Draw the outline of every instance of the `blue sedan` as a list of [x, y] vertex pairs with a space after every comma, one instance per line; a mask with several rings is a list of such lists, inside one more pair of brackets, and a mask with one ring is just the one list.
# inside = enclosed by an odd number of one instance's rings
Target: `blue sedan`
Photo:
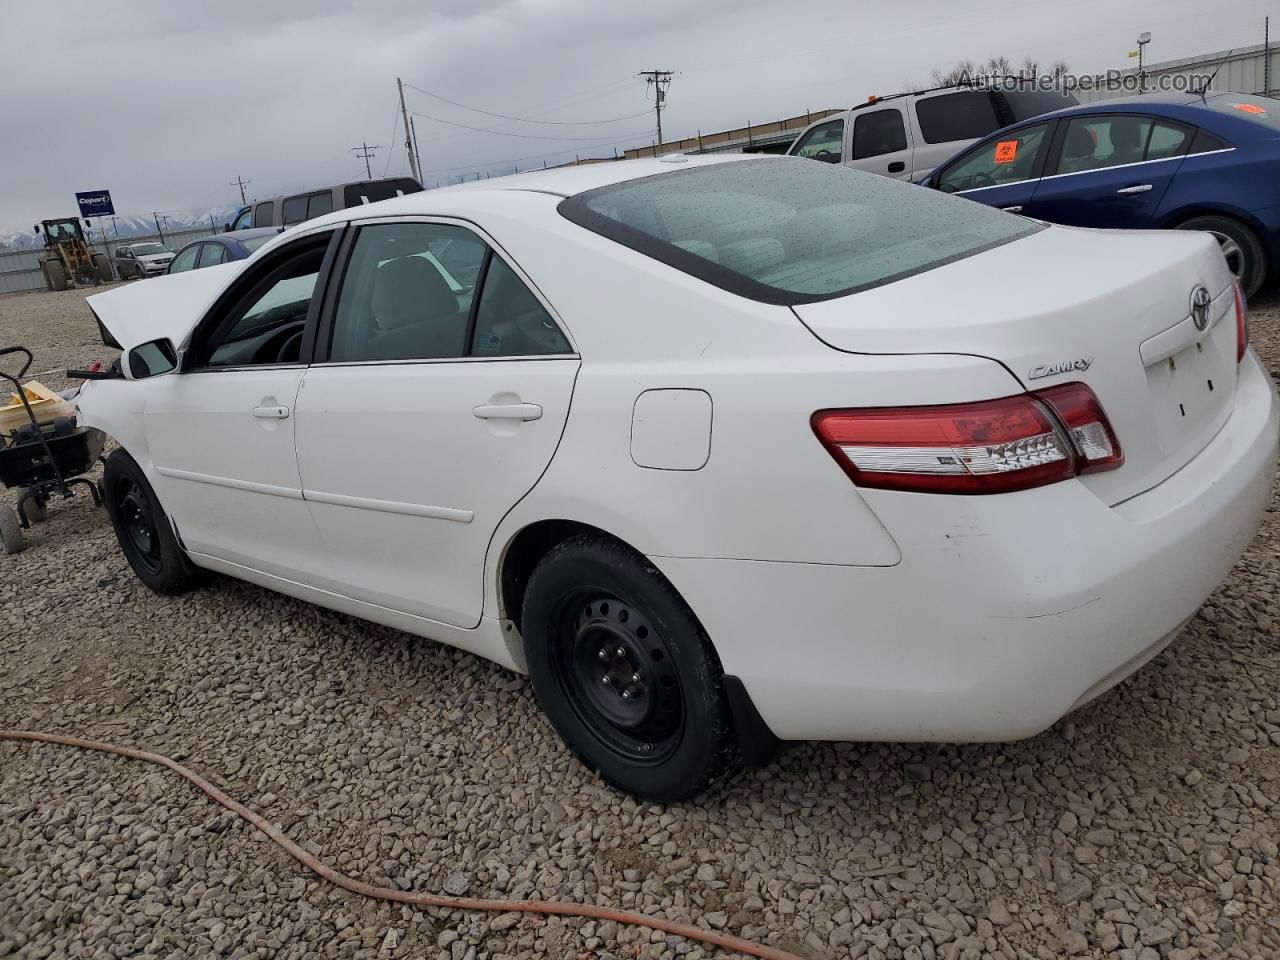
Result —
[[927, 186], [1049, 222], [1100, 228], [1175, 228], [1208, 231], [1216, 236], [1231, 269], [1249, 296], [1280, 268], [1280, 100], [1232, 93], [1211, 93], [1134, 97], [1071, 107], [1004, 128], [941, 165], [923, 182]]
[[216, 234], [190, 243], [181, 249], [171, 262], [167, 270], [169, 274], [187, 271], [247, 258], [256, 250], [281, 232], [280, 227], [264, 227]]

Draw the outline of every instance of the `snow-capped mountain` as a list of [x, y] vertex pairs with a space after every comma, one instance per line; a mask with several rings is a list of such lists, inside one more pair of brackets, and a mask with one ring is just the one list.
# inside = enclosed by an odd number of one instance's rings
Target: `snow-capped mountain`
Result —
[[[164, 232], [189, 230], [208, 227], [211, 233], [220, 231], [239, 208], [233, 205], [217, 208], [173, 211], [161, 214], [160, 222]], [[126, 215], [111, 217], [93, 218], [88, 232], [93, 240], [99, 240], [101, 230], [105, 230], [108, 241], [156, 234], [156, 222], [152, 215]], [[43, 237], [29, 229], [19, 231], [0, 231], [0, 249], [23, 249], [43, 246]]]

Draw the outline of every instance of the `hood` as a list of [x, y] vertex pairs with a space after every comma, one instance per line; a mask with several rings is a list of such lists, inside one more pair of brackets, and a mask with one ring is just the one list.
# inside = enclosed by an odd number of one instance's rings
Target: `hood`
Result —
[[194, 270], [120, 287], [85, 298], [99, 325], [104, 343], [125, 350], [146, 342], [166, 336], [180, 349], [200, 319], [214, 300], [244, 267], [247, 261], [236, 261], [213, 268]]

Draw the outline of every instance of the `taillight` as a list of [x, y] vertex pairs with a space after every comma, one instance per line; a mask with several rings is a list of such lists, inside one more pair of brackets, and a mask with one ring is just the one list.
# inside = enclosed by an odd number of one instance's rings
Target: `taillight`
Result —
[[1247, 302], [1239, 283], [1237, 280], [1233, 285], [1237, 340], [1237, 363], [1242, 361], [1249, 345], [1249, 333], [1247, 315]]
[[934, 493], [981, 494], [1021, 490], [1061, 481], [1083, 473], [1116, 468], [1124, 461], [1119, 445], [1094, 393], [1083, 383], [1072, 383], [1040, 392], [969, 404], [818, 411], [812, 418], [813, 430], [839, 464], [860, 487]]

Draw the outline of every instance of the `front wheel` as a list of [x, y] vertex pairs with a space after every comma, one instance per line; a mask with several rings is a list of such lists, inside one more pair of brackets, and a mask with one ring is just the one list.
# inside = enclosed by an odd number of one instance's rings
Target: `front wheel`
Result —
[[116, 449], [107, 459], [103, 474], [104, 502], [123, 553], [140, 580], [151, 589], [162, 594], [182, 593], [198, 584], [198, 575], [183, 551], [154, 491], [137, 463], [123, 449]]
[[644, 557], [605, 536], [582, 536], [557, 546], [540, 562], [530, 578], [524, 602], [522, 626], [526, 656], [535, 692], [555, 729], [578, 756], [612, 786], [646, 800], [667, 804], [693, 796], [737, 765], [738, 755], [720, 664], [702, 627], [677, 592]]
[[1207, 215], [1193, 218], [1179, 225], [1178, 229], [1206, 231], [1212, 234], [1219, 244], [1230, 270], [1240, 284], [1246, 297], [1253, 297], [1262, 286], [1266, 278], [1267, 266], [1265, 250], [1253, 231], [1241, 222], [1226, 216]]

